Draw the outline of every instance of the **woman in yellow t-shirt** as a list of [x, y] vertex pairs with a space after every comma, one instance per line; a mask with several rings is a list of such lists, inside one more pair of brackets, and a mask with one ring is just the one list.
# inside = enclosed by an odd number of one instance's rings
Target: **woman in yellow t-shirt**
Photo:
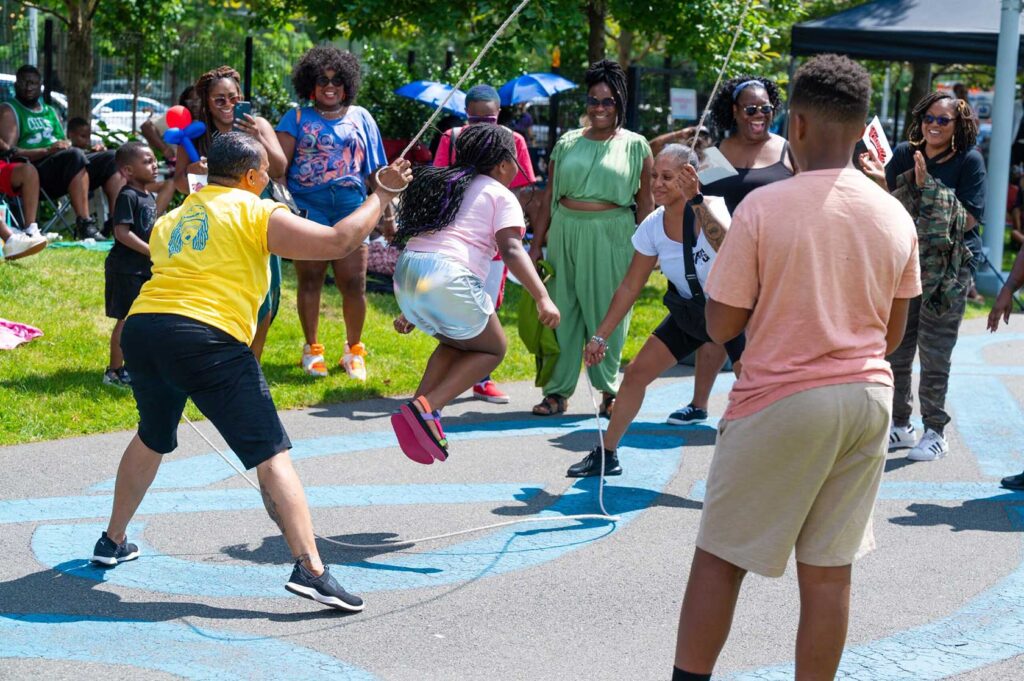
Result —
[[304, 491], [289, 458], [290, 441], [279, 419], [260, 366], [249, 348], [256, 328], [258, 308], [269, 287], [268, 263], [271, 252], [292, 259], [337, 259], [359, 247], [396, 193], [384, 187], [403, 189], [411, 178], [408, 161], [398, 160], [382, 172], [382, 185], [355, 211], [330, 228], [293, 215], [281, 204], [258, 198], [269, 180], [267, 152], [256, 138], [232, 131], [215, 137], [208, 153], [209, 186], [188, 196], [183, 204], [157, 221], [150, 239], [153, 276], [143, 287], [127, 318], [121, 343], [139, 413], [139, 430], [125, 451], [118, 470], [111, 520], [94, 549], [93, 561], [110, 567], [138, 557], [138, 546], [127, 542], [126, 528], [158, 470], [163, 455], [176, 449], [176, 431], [187, 397], [209, 418], [247, 469], [256, 469], [268, 514], [279, 525], [296, 562], [286, 589], [329, 606], [349, 611], [363, 610], [363, 600], [343, 590], [319, 559]]

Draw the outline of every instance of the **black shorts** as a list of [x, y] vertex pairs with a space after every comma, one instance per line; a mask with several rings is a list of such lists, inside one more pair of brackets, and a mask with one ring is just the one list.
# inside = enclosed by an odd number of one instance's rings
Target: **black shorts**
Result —
[[172, 452], [177, 446], [177, 428], [188, 397], [211, 422], [246, 468], [250, 469], [292, 446], [280, 420], [259, 364], [247, 346], [219, 329], [183, 316], [167, 314], [139, 314], [128, 317], [122, 335], [121, 344], [139, 414], [139, 437], [146, 446], [161, 454]]
[[149, 275], [127, 274], [105, 270], [105, 313], [107, 317], [120, 320], [126, 318], [133, 303], [138, 296], [143, 285], [150, 277]]
[[111, 150], [86, 153], [88, 163], [87, 168], [90, 190], [100, 188], [114, 175], [118, 172], [115, 160], [115, 151]]
[[71, 147], [56, 153], [34, 163], [39, 175], [40, 187], [54, 200], [68, 193], [68, 188], [72, 180], [82, 169], [87, 167], [89, 163], [87, 156], [81, 149]]
[[[671, 286], [663, 301], [670, 312], [652, 333], [665, 344], [677, 361], [681, 361], [704, 344], [712, 342], [707, 333], [703, 306], [695, 304], [691, 300], [682, 298]], [[741, 334], [724, 345], [731, 361], [735, 363], [739, 360], [745, 346], [745, 335]]]

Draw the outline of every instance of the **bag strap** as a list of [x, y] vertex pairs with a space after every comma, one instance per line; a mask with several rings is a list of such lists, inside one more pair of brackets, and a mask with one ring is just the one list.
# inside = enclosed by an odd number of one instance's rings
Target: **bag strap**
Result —
[[694, 227], [695, 217], [689, 202], [684, 206], [683, 223], [683, 241], [685, 274], [692, 298], [696, 303], [705, 304], [706, 300], [703, 290], [696, 273], [694, 258], [694, 250], [696, 238]]

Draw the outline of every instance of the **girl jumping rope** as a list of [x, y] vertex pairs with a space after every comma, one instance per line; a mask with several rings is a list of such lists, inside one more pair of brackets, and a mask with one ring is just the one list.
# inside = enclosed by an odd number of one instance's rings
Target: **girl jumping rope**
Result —
[[406, 244], [394, 274], [395, 294], [402, 313], [395, 321], [395, 329], [406, 334], [416, 327], [440, 341], [428, 362], [414, 398], [390, 418], [402, 451], [412, 460], [426, 465], [447, 459], [448, 451], [440, 420], [440, 409], [498, 366], [506, 352], [507, 340], [483, 283], [496, 251], [534, 299], [541, 323], [553, 329], [561, 317], [522, 246], [525, 221], [519, 202], [507, 187], [519, 172], [513, 135], [508, 129], [490, 123], [467, 126], [456, 141], [456, 162], [448, 167], [421, 167], [402, 199], [398, 214], [397, 242]]

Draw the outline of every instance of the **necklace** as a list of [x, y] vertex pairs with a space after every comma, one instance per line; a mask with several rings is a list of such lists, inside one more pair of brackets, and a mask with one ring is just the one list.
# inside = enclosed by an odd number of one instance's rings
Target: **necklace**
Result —
[[347, 111], [347, 107], [341, 106], [337, 109], [332, 111], [327, 111], [321, 110], [318, 106], [314, 105], [315, 111], [322, 117], [326, 119], [342, 118]]

